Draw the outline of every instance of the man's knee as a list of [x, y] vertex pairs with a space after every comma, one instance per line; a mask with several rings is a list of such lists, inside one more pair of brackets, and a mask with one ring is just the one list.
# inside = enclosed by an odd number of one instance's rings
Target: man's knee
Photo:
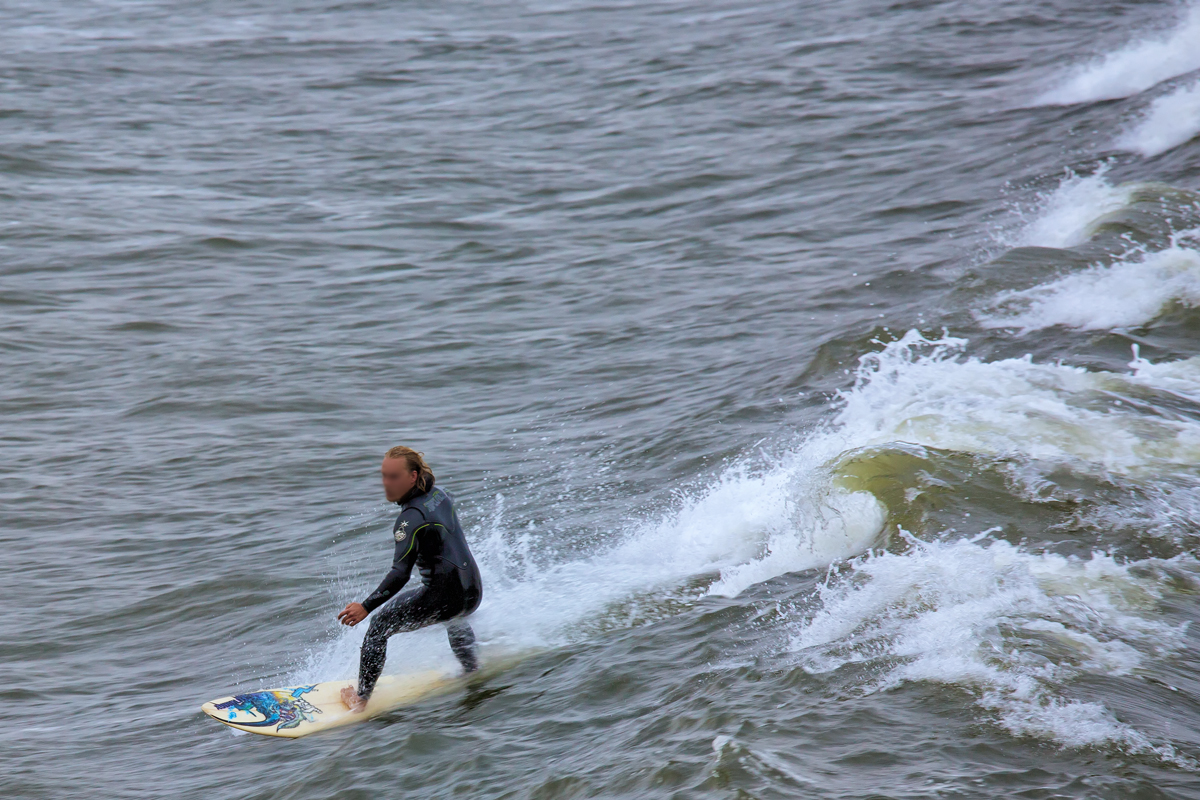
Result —
[[386, 646], [386, 641], [391, 634], [390, 627], [388, 619], [383, 615], [378, 615], [370, 621], [363, 643], [363, 649], [376, 648], [382, 646]]
[[377, 616], [372, 618], [367, 628], [366, 639], [380, 638], [383, 629], [382, 616]]

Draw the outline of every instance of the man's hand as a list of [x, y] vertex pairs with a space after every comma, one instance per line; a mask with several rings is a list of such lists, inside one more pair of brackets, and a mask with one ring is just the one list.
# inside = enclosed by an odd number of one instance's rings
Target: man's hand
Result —
[[337, 616], [339, 621], [344, 625], [352, 627], [356, 625], [368, 616], [368, 613], [361, 603], [355, 602], [350, 602]]

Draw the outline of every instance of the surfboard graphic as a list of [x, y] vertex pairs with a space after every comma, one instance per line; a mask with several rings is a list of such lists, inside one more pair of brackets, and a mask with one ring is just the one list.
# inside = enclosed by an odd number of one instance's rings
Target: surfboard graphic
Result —
[[345, 680], [257, 691], [216, 699], [202, 705], [201, 710], [210, 717], [233, 728], [268, 736], [297, 738], [324, 730], [364, 721], [397, 708], [449, 691], [462, 682], [463, 678], [436, 671], [381, 676], [364, 712], [352, 713], [340, 699], [341, 690], [355, 683]]

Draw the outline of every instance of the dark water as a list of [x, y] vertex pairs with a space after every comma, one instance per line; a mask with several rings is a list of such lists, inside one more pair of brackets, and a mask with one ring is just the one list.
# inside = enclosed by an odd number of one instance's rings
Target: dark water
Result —
[[[1191, 625], [1200, 615], [1200, 195], [1200, 11], [1169, 2], [679, 2], [7, 4], [0, 11], [0, 357], [3, 636], [0, 794], [25, 798], [567, 798], [1200, 797], [1200, 644]], [[200, 702], [239, 690], [352, 676], [361, 631], [338, 630], [334, 612], [372, 589], [388, 565], [391, 515], [375, 479], [380, 453], [398, 442], [422, 448], [459, 506], [488, 587], [474, 624], [497, 671], [470, 688], [350, 729], [290, 742], [234, 734], [199, 714]], [[452, 668], [442, 630], [393, 639], [390, 669]]]

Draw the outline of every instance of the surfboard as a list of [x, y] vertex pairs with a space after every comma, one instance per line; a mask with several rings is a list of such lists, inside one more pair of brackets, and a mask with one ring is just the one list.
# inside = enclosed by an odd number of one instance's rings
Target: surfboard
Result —
[[449, 691], [463, 682], [465, 678], [436, 671], [381, 676], [363, 712], [352, 713], [339, 697], [343, 688], [356, 685], [352, 681], [344, 680], [258, 691], [216, 699], [202, 705], [201, 710], [210, 717], [235, 729], [267, 736], [297, 738], [321, 731], [364, 721], [396, 709]]

